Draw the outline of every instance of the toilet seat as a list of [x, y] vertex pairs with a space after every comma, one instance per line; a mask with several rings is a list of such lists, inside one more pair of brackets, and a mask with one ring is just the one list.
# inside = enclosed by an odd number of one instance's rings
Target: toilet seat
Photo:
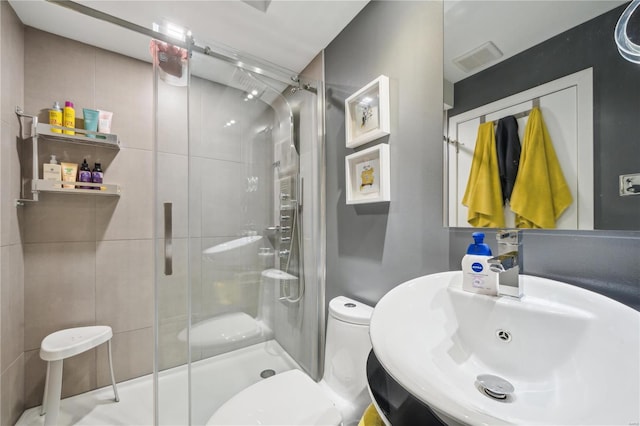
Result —
[[341, 424], [342, 420], [341, 414], [321, 389], [319, 385], [299, 370], [291, 370], [263, 380], [245, 389], [231, 398], [217, 410], [209, 420], [206, 425], [289, 425], [293, 426], [306, 425], [318, 425], [337, 426]]

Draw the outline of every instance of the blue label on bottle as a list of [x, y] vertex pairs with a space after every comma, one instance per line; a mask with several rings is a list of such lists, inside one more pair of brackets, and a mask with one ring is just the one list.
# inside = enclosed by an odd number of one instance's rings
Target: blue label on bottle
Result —
[[477, 273], [482, 272], [483, 268], [482, 264], [477, 262], [475, 262], [471, 265], [471, 269], [475, 272]]

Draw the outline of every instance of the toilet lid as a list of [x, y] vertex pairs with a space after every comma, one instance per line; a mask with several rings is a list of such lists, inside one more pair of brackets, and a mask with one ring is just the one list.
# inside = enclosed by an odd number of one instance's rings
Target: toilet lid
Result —
[[327, 425], [336, 426], [341, 424], [342, 419], [340, 413], [334, 405], [322, 391], [320, 386], [299, 370], [291, 370], [265, 379], [245, 389], [230, 399], [217, 410], [206, 424], [210, 425]]

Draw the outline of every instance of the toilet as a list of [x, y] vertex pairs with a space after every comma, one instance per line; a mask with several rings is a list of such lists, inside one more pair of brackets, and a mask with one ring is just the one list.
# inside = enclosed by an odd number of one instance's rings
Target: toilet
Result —
[[317, 383], [300, 370], [291, 370], [263, 380], [241, 391], [222, 405], [208, 421], [206, 425], [329, 425], [333, 426], [357, 424], [362, 414], [371, 401], [367, 390], [366, 367], [366, 360], [371, 347], [368, 325], [374, 308], [340, 295], [330, 301], [327, 329], [323, 380]]

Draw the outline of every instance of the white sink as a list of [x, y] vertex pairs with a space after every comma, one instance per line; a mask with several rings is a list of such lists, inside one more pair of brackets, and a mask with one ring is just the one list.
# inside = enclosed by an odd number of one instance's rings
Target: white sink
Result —
[[[606, 425], [638, 425], [640, 418], [640, 313], [611, 299], [565, 283], [523, 275], [525, 297], [519, 300], [507, 297], [494, 297], [469, 293], [462, 290], [462, 272], [454, 271], [425, 276], [401, 284], [385, 295], [376, 306], [371, 320], [370, 331], [374, 352], [386, 371], [408, 391], [428, 405], [448, 424], [498, 425], [503, 424]], [[497, 376], [513, 384], [514, 391], [504, 400], [493, 399], [481, 390], [476, 377], [485, 374]]]

